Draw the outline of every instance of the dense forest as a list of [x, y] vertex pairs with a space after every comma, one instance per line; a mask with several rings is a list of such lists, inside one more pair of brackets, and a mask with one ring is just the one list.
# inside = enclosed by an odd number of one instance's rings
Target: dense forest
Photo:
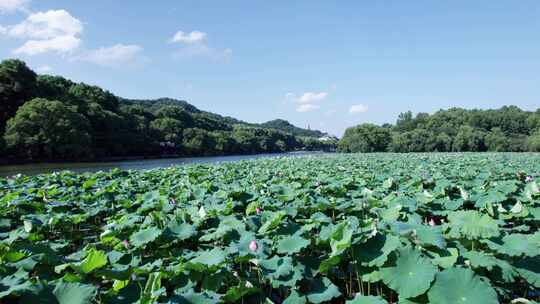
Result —
[[303, 150], [320, 150], [333, 149], [336, 141], [320, 141], [321, 132], [302, 129], [281, 120], [272, 121], [264, 124], [254, 124], [200, 110], [187, 102], [173, 99], [135, 100], [121, 98], [99, 87], [71, 81], [60, 76], [38, 75], [19, 60], [5, 60], [0, 63], [0, 136], [0, 156], [4, 158], [40, 160], [45, 159], [97, 159], [111, 157], [179, 155], [216, 155], [247, 154]]
[[485, 151], [506, 152], [540, 151], [540, 108], [533, 112], [522, 110], [515, 106], [505, 106], [495, 110], [469, 110], [458, 108], [453, 108], [446, 110], [441, 110], [433, 114], [421, 113], [414, 115], [411, 111], [400, 114], [395, 125], [386, 124], [381, 126], [370, 124], [363, 124], [347, 129], [343, 137], [338, 144], [338, 151], [345, 152], [439, 152], [462, 151], [481, 152]]

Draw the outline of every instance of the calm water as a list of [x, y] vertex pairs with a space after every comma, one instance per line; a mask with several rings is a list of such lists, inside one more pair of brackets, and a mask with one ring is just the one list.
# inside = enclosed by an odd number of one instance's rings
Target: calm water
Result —
[[11, 165], [0, 166], [0, 176], [10, 176], [18, 174], [33, 175], [44, 173], [49, 173], [66, 170], [77, 172], [93, 172], [110, 170], [115, 168], [126, 169], [146, 169], [159, 168], [197, 163], [214, 163], [235, 161], [251, 159], [274, 157], [285, 156], [290, 157], [320, 154], [325, 154], [322, 152], [296, 152], [292, 153], [265, 154], [251, 155], [226, 156], [206, 157], [181, 158], [161, 159], [135, 160], [108, 162], [86, 163], [43, 163], [33, 164]]

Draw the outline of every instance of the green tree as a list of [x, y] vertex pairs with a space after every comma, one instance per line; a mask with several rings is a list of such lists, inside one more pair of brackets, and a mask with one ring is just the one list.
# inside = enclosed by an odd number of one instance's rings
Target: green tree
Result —
[[[111, 93], [100, 88], [96, 86], [92, 86], [82, 83], [78, 83], [70, 87], [67, 93], [70, 97], [75, 99], [78, 103], [82, 104], [86, 104], [97, 103], [105, 110], [116, 112], [119, 110], [119, 101], [117, 97]], [[86, 109], [80, 109], [84, 112]]]
[[205, 130], [196, 128], [189, 128], [184, 130], [183, 135], [183, 147], [189, 154], [194, 155], [216, 155], [215, 144], [215, 139], [212, 134]]
[[19, 60], [9, 59], [11, 60], [5, 60], [0, 63], [0, 133], [3, 132], [6, 123], [8, 119], [14, 116], [18, 108], [31, 98], [34, 92], [35, 84], [37, 75], [32, 70], [27, 67], [25, 63]]
[[464, 151], [485, 151], [484, 138], [484, 133], [479, 130], [467, 125], [460, 127], [458, 133], [454, 139], [452, 147], [453, 147], [453, 151], [459, 152]]
[[180, 122], [183, 126], [183, 128], [190, 128], [194, 127], [194, 121], [192, 115], [188, 112], [182, 107], [178, 106], [174, 106], [165, 106], [158, 109], [155, 113], [156, 118], [171, 118], [176, 120]]
[[181, 145], [182, 141], [182, 133], [184, 128], [184, 124], [179, 120], [173, 118], [167, 117], [164, 117], [153, 120], [150, 125], [151, 129], [155, 131], [158, 136], [159, 140], [163, 142], [171, 142], [177, 145]]
[[536, 152], [540, 152], [540, 128], [528, 137], [527, 142], [528, 150], [531, 151]]
[[425, 145], [425, 151], [442, 152], [446, 152], [451, 151], [452, 147], [452, 138], [445, 133], [444, 132], [437, 134], [430, 132]]
[[75, 158], [84, 156], [88, 156], [91, 152], [89, 149], [91, 138], [89, 134], [89, 123], [85, 117], [77, 112], [72, 108], [58, 101], [50, 101], [45, 99], [37, 98], [27, 102], [19, 108], [15, 116], [8, 121], [6, 130], [5, 139], [8, 149], [23, 157], [34, 158]]
[[488, 151], [500, 152], [509, 151], [510, 151], [510, 143], [508, 139], [504, 133], [500, 128], [496, 127], [491, 130], [485, 137], [485, 145]]
[[343, 137], [338, 144], [338, 151], [343, 152], [380, 152], [387, 151], [391, 140], [391, 133], [389, 129], [384, 128], [371, 124], [363, 124], [358, 126], [347, 129]]

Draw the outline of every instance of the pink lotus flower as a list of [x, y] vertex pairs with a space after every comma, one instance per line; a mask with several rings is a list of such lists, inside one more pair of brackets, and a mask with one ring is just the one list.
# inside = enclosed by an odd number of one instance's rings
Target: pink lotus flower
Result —
[[527, 182], [532, 182], [533, 180], [532, 176], [527, 176], [525, 180]]
[[435, 219], [430, 219], [429, 224], [431, 226], [435, 226], [436, 224], [434, 220]]
[[249, 245], [249, 249], [254, 252], [258, 249], [258, 246], [256, 241], [254, 240], [252, 240]]
[[261, 212], [261, 208], [257, 207], [256, 209], [256, 213], [258, 216]]

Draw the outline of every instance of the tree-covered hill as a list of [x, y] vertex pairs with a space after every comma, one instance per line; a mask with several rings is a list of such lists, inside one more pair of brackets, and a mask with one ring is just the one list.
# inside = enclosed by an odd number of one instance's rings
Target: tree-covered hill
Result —
[[456, 108], [441, 110], [433, 114], [421, 113], [414, 115], [411, 111], [400, 114], [395, 125], [388, 125], [379, 126], [372, 124], [364, 124], [348, 128], [338, 144], [338, 151], [347, 152], [431, 152], [466, 151], [479, 152], [484, 151], [511, 152], [540, 151], [540, 108], [535, 111], [525, 111], [515, 106], [505, 106], [499, 109], [482, 110], [476, 109], [471, 110]]
[[25, 159], [96, 159], [109, 157], [179, 155], [222, 155], [279, 152], [306, 149], [332, 149], [335, 143], [320, 141], [314, 138], [256, 124], [251, 124], [232, 118], [201, 110], [185, 101], [166, 98], [151, 100], [136, 100], [121, 98], [99, 87], [71, 81], [60, 76], [38, 75], [19, 60], [5, 60], [0, 63], [0, 157]]
[[294, 135], [300, 136], [311, 137], [315, 137], [319, 138], [327, 135], [327, 134], [317, 130], [306, 129], [300, 128], [291, 124], [291, 123], [285, 120], [281, 119], [276, 119], [260, 124], [261, 127], [273, 129], [282, 131], [290, 133]]

